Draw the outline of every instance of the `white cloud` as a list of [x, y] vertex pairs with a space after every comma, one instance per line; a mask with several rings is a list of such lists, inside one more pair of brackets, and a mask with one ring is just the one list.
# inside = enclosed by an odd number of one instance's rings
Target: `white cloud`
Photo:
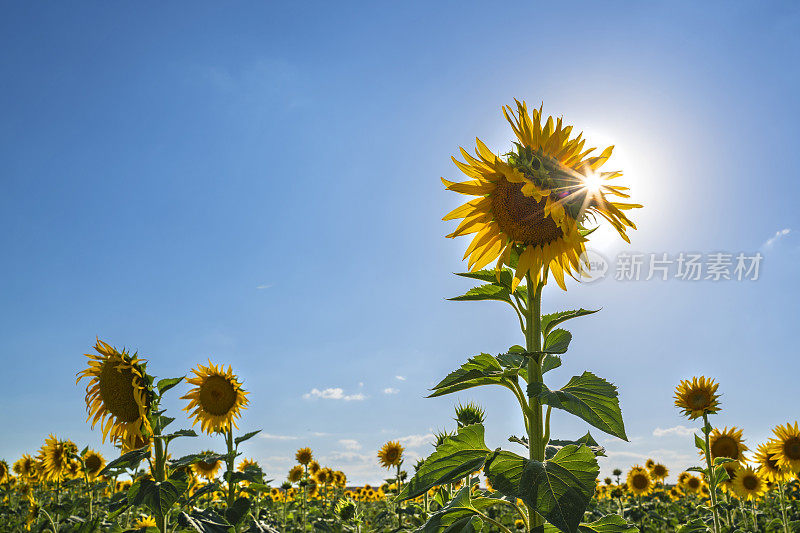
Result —
[[396, 375], [395, 378], [400, 381], [406, 381], [406, 377], [400, 375]]
[[770, 247], [777, 241], [791, 233], [791, 228], [785, 228], [778, 231], [764, 243], [764, 247]]
[[355, 451], [360, 450], [362, 447], [358, 441], [354, 439], [340, 439], [339, 442], [345, 449]]
[[295, 436], [275, 435], [267, 433], [260, 433], [259, 436], [264, 439], [271, 440], [295, 440], [299, 438]]
[[312, 432], [311, 435], [315, 437], [323, 437], [332, 435], [330, 433], [322, 432]]
[[387, 387], [389, 388], [385, 388], [383, 391], [384, 394], [398, 394], [399, 392], [399, 390], [395, 388]]
[[690, 435], [694, 433], [695, 429], [687, 427], [682, 425], [677, 426], [663, 429], [658, 427], [653, 430], [653, 436], [658, 437], [668, 436], [672, 435], [681, 436], [686, 436]]
[[272, 284], [261, 284], [256, 287], [256, 289], [261, 290], [268, 289], [272, 287]]
[[435, 442], [436, 437], [431, 433], [421, 435], [418, 434], [414, 435], [409, 435], [398, 439], [401, 444], [405, 447], [410, 448], [418, 447], [427, 444]]
[[302, 398], [309, 399], [316, 398], [333, 400], [354, 401], [360, 401], [366, 399], [365, 395], [360, 393], [348, 395], [344, 394], [343, 388], [328, 388], [321, 390], [314, 388], [308, 393], [304, 394]]

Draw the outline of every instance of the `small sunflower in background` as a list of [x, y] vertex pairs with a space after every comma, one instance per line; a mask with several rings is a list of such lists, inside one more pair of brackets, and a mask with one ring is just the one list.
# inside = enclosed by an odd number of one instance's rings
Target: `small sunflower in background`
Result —
[[251, 458], [244, 458], [237, 467], [238, 472], [245, 472], [249, 468], [261, 468], [257, 461]]
[[321, 468], [316, 472], [314, 476], [314, 480], [319, 484], [323, 486], [329, 484], [332, 480], [332, 471], [328, 468]]
[[66, 479], [70, 474], [71, 456], [77, 453], [77, 446], [72, 442], [68, 440], [60, 440], [54, 435], [50, 434], [45, 443], [40, 450], [38, 458], [41, 465], [41, 471], [45, 480], [49, 481], [60, 482]]
[[126, 350], [120, 351], [98, 339], [95, 346], [96, 354], [85, 354], [89, 360], [89, 367], [78, 374], [77, 382], [84, 378], [88, 378], [85, 400], [92, 429], [99, 421], [103, 434], [103, 442], [109, 434], [112, 440], [130, 444], [138, 438], [145, 438], [151, 434], [152, 430], [148, 417], [150, 398], [145, 371], [146, 362], [138, 358], [136, 353], [130, 355]]
[[334, 484], [340, 487], [345, 487], [347, 483], [347, 478], [345, 473], [338, 470], [333, 472], [333, 476]]
[[378, 458], [382, 467], [386, 468], [397, 467], [402, 463], [403, 447], [398, 441], [388, 441], [381, 449], [378, 453]]
[[4, 482], [5, 481], [10, 477], [10, 473], [8, 463], [4, 460], [0, 460], [0, 482]]
[[38, 474], [38, 470], [36, 460], [29, 454], [23, 454], [21, 458], [16, 461], [13, 465], [13, 471], [21, 477], [29, 479], [36, 478]]
[[732, 491], [737, 476], [741, 465], [737, 462], [729, 462], [721, 464], [723, 467], [727, 475], [728, 479], [719, 481], [718, 484], [721, 489], [725, 491]]
[[233, 373], [230, 365], [226, 371], [222, 365], [218, 367], [209, 361], [208, 366], [198, 365], [197, 369], [193, 369], [194, 377], [187, 379], [187, 383], [196, 386], [181, 398], [190, 401], [184, 409], [193, 420], [193, 425], [200, 423], [202, 431], [208, 434], [219, 433], [227, 431], [231, 425], [238, 429], [235, 420], [241, 416], [240, 411], [248, 405], [247, 393], [243, 388], [237, 377]]
[[793, 426], [788, 423], [784, 425], [776, 427], [773, 431], [776, 438], [771, 444], [769, 449], [778, 465], [778, 467], [787, 472], [800, 473], [800, 429], [796, 421]]
[[769, 449], [774, 446], [777, 441], [773, 439], [758, 446], [753, 460], [758, 466], [757, 470], [761, 477], [766, 480], [773, 483], [780, 483], [790, 481], [791, 475], [780, 468], [774, 454]]
[[312, 475], [316, 474], [320, 469], [321, 468], [318, 462], [313, 460], [308, 464], [308, 472]]
[[677, 480], [677, 484], [679, 485], [683, 485], [689, 477], [693, 476], [690, 472], [684, 471], [679, 474]]
[[726, 426], [721, 432], [718, 428], [714, 428], [709, 437], [711, 455], [712, 459], [721, 458], [729, 458], [741, 463], [745, 461], [744, 452], [748, 450], [747, 446], [743, 444], [742, 431], [734, 426], [729, 431]]
[[668, 491], [668, 495], [671, 501], [677, 501], [681, 499], [684, 495], [683, 493], [678, 486], [674, 486]]
[[648, 458], [645, 463], [645, 468], [649, 469], [647, 470], [652, 470], [653, 466], [655, 465], [655, 461], [651, 458]]
[[680, 487], [685, 491], [693, 493], [696, 493], [701, 490], [702, 482], [699, 477], [689, 474], [688, 473], [682, 482], [680, 482]]
[[645, 468], [635, 465], [629, 472], [627, 476], [626, 483], [628, 490], [633, 494], [637, 496], [647, 495], [653, 490], [653, 483], [649, 471]]
[[153, 528], [158, 527], [155, 518], [151, 516], [146, 516], [138, 519], [134, 524], [134, 528], [147, 528], [151, 527]]
[[89, 450], [83, 455], [83, 460], [86, 474], [87, 474], [90, 480], [95, 480], [105, 465], [105, 460], [101, 454], [93, 450]]
[[303, 447], [305, 448], [298, 449], [295, 455], [297, 462], [301, 465], [308, 465], [313, 459], [313, 453], [311, 449], [307, 447]]
[[755, 469], [749, 466], [745, 466], [738, 469], [736, 476], [733, 481], [733, 490], [740, 499], [745, 500], [756, 500], [765, 494], [767, 490], [767, 484], [758, 474]]
[[572, 138], [573, 126], [564, 126], [561, 117], [555, 123], [552, 116], [543, 121], [542, 108], [529, 111], [525, 102], [516, 101], [516, 111], [509, 106], [503, 106], [503, 112], [517, 138], [513, 151], [500, 158], [477, 138], [476, 158], [461, 148], [465, 163], [453, 158], [453, 162], [470, 180], [463, 182], [442, 181], [448, 190], [476, 197], [445, 215], [444, 220], [463, 219], [449, 238], [475, 234], [465, 253], [470, 271], [478, 271], [495, 260], [497, 271], [505, 265], [512, 266], [512, 254], [518, 254], [512, 286], [512, 291], [529, 271], [536, 284], [542, 267], [548, 267], [561, 288], [565, 290], [564, 273], [574, 277], [581, 271], [581, 256], [585, 251], [586, 236], [590, 231], [584, 225], [600, 216], [610, 222], [624, 240], [629, 241], [626, 230], [637, 226], [622, 212], [642, 205], [610, 201], [608, 197], [628, 198], [628, 188], [607, 183], [623, 174], [619, 171], [607, 172], [597, 171], [611, 156], [613, 147], [606, 147], [599, 156], [589, 157], [595, 148], [586, 149], [582, 133]]
[[666, 466], [660, 463], [654, 463], [651, 468], [649, 468], [652, 478], [657, 482], [663, 482], [667, 478], [669, 474], [669, 470]]
[[718, 412], [720, 405], [718, 400], [719, 396], [716, 392], [719, 385], [712, 379], [708, 379], [703, 376], [699, 378], [695, 377], [690, 381], [682, 379], [675, 392], [675, 405], [684, 412], [683, 414], [692, 420], [702, 417], [704, 413], [714, 414]]
[[210, 481], [214, 480], [222, 466], [222, 461], [211, 451], [202, 452], [207, 458], [192, 464], [192, 471], [198, 476]]
[[302, 478], [303, 474], [303, 467], [299, 465], [295, 465], [297, 466], [292, 467], [289, 472], [287, 478], [289, 482], [293, 483], [297, 483]]

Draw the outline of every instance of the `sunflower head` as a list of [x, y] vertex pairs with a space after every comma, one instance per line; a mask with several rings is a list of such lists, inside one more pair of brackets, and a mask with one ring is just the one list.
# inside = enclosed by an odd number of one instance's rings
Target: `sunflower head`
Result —
[[653, 483], [649, 472], [646, 468], [640, 467], [639, 465], [632, 467], [627, 476], [626, 483], [628, 490], [635, 495], [638, 496], [649, 494], [653, 489]]
[[759, 445], [755, 453], [754, 462], [756, 463], [759, 476], [769, 482], [776, 483], [787, 482], [791, 477], [789, 473], [781, 469], [774, 454], [769, 449], [774, 448], [778, 441], [773, 439], [765, 443]]
[[677, 486], [670, 488], [670, 489], [668, 493], [669, 497], [672, 501], [676, 501], [681, 499], [684, 496], [682, 491], [681, 490], [678, 486]]
[[105, 460], [101, 454], [93, 450], [89, 450], [83, 455], [84, 468], [90, 480], [96, 479], [100, 472], [105, 467]]
[[152, 527], [153, 528], [158, 527], [156, 521], [154, 517], [148, 515], [148, 516], [141, 517], [135, 522], [134, 527], [137, 528], [148, 528]]
[[787, 472], [800, 473], [800, 428], [797, 421], [793, 426], [788, 423], [782, 426], [778, 426], [773, 430], [775, 437], [769, 449], [773, 454], [779, 468]]
[[764, 479], [750, 466], [746, 466], [739, 469], [736, 476], [733, 481], [733, 490], [737, 496], [743, 500], [754, 500], [760, 498], [767, 491], [767, 485]]
[[244, 472], [249, 469], [259, 469], [260, 471], [260, 466], [256, 460], [249, 458], [244, 458], [237, 467], [238, 472]]
[[669, 475], [669, 471], [667, 467], [660, 463], [654, 463], [652, 467], [649, 469], [652, 476], [654, 480], [659, 481], [663, 481]]
[[381, 466], [388, 468], [399, 466], [402, 461], [403, 448], [398, 441], [388, 441], [381, 449], [378, 453], [378, 456]]
[[333, 472], [333, 480], [334, 484], [340, 487], [345, 487], [347, 483], [347, 478], [344, 472], [338, 470]]
[[318, 462], [313, 460], [308, 464], [308, 472], [312, 475], [316, 474], [320, 469], [321, 468]]
[[59, 439], [55, 436], [51, 434], [46, 440], [39, 453], [39, 460], [41, 467], [41, 472], [45, 480], [59, 482], [71, 477], [74, 473], [71, 468], [73, 462], [72, 458], [77, 452], [77, 447], [72, 441]]
[[744, 452], [748, 450], [747, 446], [743, 444], [742, 431], [734, 426], [730, 430], [726, 427], [721, 431], [715, 427], [709, 436], [710, 448], [712, 459], [721, 458], [719, 457], [730, 458], [741, 463], [745, 462]]
[[707, 379], [703, 376], [699, 378], [695, 377], [691, 381], [682, 379], [675, 392], [675, 405], [684, 412], [683, 414], [692, 420], [703, 416], [704, 413], [712, 414], [719, 411], [719, 396], [716, 392], [719, 385], [712, 379]]
[[303, 447], [305, 448], [298, 449], [296, 453], [295, 457], [297, 461], [300, 465], [308, 465], [313, 459], [313, 454], [311, 449], [307, 447]]
[[188, 383], [195, 386], [181, 399], [186, 399], [190, 402], [183, 410], [190, 412], [190, 417], [194, 418], [193, 425], [200, 422], [202, 430], [208, 434], [226, 431], [231, 424], [238, 428], [235, 419], [240, 417], [240, 411], [246, 407], [249, 402], [245, 395], [250, 394], [244, 390], [237, 377], [233, 374], [230, 365], [226, 371], [223, 366], [217, 367], [209, 361], [208, 366], [198, 365], [197, 369], [193, 369], [194, 377], [187, 379]]
[[8, 463], [4, 460], [0, 460], [0, 482], [4, 482], [5, 481], [10, 477], [10, 473]]
[[332, 482], [332, 473], [331, 469], [327, 468], [322, 468], [318, 470], [314, 476], [314, 480], [319, 484], [324, 486]]
[[742, 466], [737, 462], [728, 462], [722, 464], [723, 467], [727, 475], [727, 479], [719, 481], [719, 486], [722, 490], [727, 491], [732, 491], [737, 476]]
[[38, 474], [37, 463], [35, 459], [30, 454], [23, 454], [21, 458], [16, 461], [13, 466], [13, 471], [18, 475], [24, 478], [36, 478]]
[[210, 481], [214, 480], [222, 465], [222, 461], [211, 451], [205, 451], [203, 454], [205, 458], [193, 464], [192, 465], [192, 470], [194, 474], [207, 480]]
[[653, 466], [655, 465], [655, 461], [651, 458], [648, 458], [645, 463], [645, 468], [649, 469], [647, 470], [652, 470]]
[[291, 468], [288, 474], [287, 478], [289, 482], [293, 483], [297, 483], [302, 478], [303, 474], [303, 467], [299, 465], [295, 465], [295, 466]]
[[475, 424], [483, 424], [485, 417], [485, 411], [477, 403], [469, 402], [466, 404], [459, 403], [455, 408], [455, 412], [456, 416], [454, 420], [456, 421], [458, 427], [463, 427]]
[[97, 354], [85, 354], [89, 360], [89, 367], [78, 374], [78, 381], [84, 378], [90, 379], [86, 389], [85, 399], [89, 416], [86, 421], [92, 420], [92, 428], [100, 421], [104, 441], [109, 434], [112, 441], [118, 441], [129, 444], [138, 437], [145, 438], [151, 434], [152, 430], [148, 417], [148, 412], [153, 396], [145, 370], [146, 362], [137, 358], [137, 354], [130, 355], [126, 350], [120, 352], [115, 348], [98, 339], [94, 348]]
[[448, 190], [477, 197], [445, 215], [444, 220], [464, 219], [449, 237], [476, 234], [464, 255], [472, 271], [481, 269], [496, 259], [498, 270], [507, 265], [515, 268], [512, 291], [529, 271], [537, 282], [543, 267], [549, 267], [559, 285], [565, 289], [564, 272], [572, 276], [581, 271], [580, 260], [586, 240], [585, 223], [601, 216], [615, 227], [623, 239], [629, 241], [625, 231], [636, 226], [622, 212], [642, 205], [609, 201], [610, 197], [628, 198], [627, 188], [607, 183], [623, 174], [619, 172], [598, 172], [611, 155], [613, 147], [606, 148], [599, 156], [589, 157], [595, 148], [584, 149], [585, 141], [580, 134], [572, 136], [573, 126], [565, 126], [560, 118], [555, 122], [552, 116], [543, 121], [542, 108], [529, 111], [525, 102], [516, 101], [516, 109], [503, 106], [503, 112], [517, 138], [513, 150], [502, 159], [477, 138], [476, 158], [461, 148], [464, 163], [452, 157], [454, 163], [470, 180], [463, 182], [453, 182], [442, 179]]

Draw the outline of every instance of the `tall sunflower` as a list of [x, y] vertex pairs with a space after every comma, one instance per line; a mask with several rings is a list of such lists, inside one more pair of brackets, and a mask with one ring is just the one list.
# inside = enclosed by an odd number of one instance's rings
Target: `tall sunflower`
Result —
[[45, 480], [49, 481], [60, 482], [66, 479], [70, 476], [71, 456], [77, 453], [77, 446], [72, 442], [68, 440], [60, 440], [54, 435], [50, 434], [45, 440], [45, 443], [40, 450], [38, 459], [41, 465], [41, 471]]
[[305, 448], [298, 449], [296, 453], [295, 457], [298, 463], [302, 465], [308, 465], [313, 459], [313, 453], [311, 449], [307, 447], [303, 447]]
[[770, 446], [770, 452], [774, 453], [774, 458], [781, 469], [788, 472], [800, 473], [800, 429], [796, 421], [793, 426], [788, 423], [782, 426], [777, 426], [773, 431], [776, 438]]
[[20, 476], [27, 479], [34, 479], [38, 477], [39, 471], [37, 461], [29, 454], [23, 454], [21, 458], [16, 461], [13, 465], [13, 471]]
[[109, 434], [112, 441], [118, 441], [129, 445], [138, 438], [146, 438], [152, 431], [148, 416], [150, 398], [145, 371], [146, 362], [138, 358], [135, 352], [132, 356], [124, 349], [121, 353], [115, 348], [98, 339], [94, 348], [98, 354], [85, 354], [89, 359], [89, 365], [87, 369], [79, 373], [76, 382], [88, 377], [85, 400], [89, 414], [87, 421], [92, 420], [92, 428], [100, 421], [104, 441]]
[[218, 367], [208, 360], [208, 366], [198, 365], [197, 369], [192, 370], [196, 377], [187, 379], [188, 383], [196, 386], [181, 399], [191, 400], [184, 410], [188, 412], [194, 410], [189, 416], [194, 418], [193, 425], [200, 422], [202, 430], [209, 434], [226, 431], [231, 424], [238, 429], [235, 419], [241, 416], [240, 411], [246, 407], [249, 402], [245, 395], [250, 394], [244, 390], [236, 375], [234, 375], [230, 366], [226, 371], [222, 365]]
[[752, 467], [746, 466], [739, 469], [736, 476], [733, 481], [733, 489], [737, 496], [743, 500], [754, 500], [760, 498], [767, 490], [767, 484]]
[[85, 467], [85, 471], [90, 480], [96, 479], [100, 472], [105, 467], [105, 460], [101, 454], [93, 450], [88, 450], [83, 457]]
[[789, 481], [791, 477], [789, 473], [780, 468], [774, 454], [769, 450], [778, 442], [773, 439], [765, 443], [758, 445], [753, 461], [758, 465], [758, 474], [767, 481], [775, 483], [779, 483]]
[[381, 449], [378, 453], [378, 457], [381, 464], [384, 468], [390, 468], [395, 466], [399, 466], [402, 461], [403, 447], [399, 442], [393, 441], [388, 441]]
[[743, 444], [742, 431], [734, 426], [730, 430], [726, 427], [721, 431], [715, 427], [709, 436], [710, 444], [710, 449], [712, 460], [721, 457], [730, 458], [740, 463], [745, 462], [744, 452], [748, 450], [747, 446]]
[[649, 471], [645, 468], [638, 466], [634, 466], [629, 472], [627, 476], [626, 483], [629, 491], [635, 495], [638, 496], [649, 494], [653, 489], [653, 483]]
[[303, 469], [301, 465], [296, 465], [291, 468], [288, 474], [287, 478], [289, 482], [294, 483], [299, 482], [303, 475]]
[[682, 380], [676, 389], [675, 396], [675, 405], [684, 411], [684, 415], [692, 420], [703, 416], [704, 412], [713, 414], [719, 410], [719, 396], [716, 392], [719, 385], [712, 379], [708, 379], [703, 376], [699, 378], [695, 377], [691, 380]]
[[[211, 481], [215, 478], [222, 465], [222, 461], [218, 458], [209, 458], [206, 460], [201, 460], [193, 464], [192, 468], [195, 474], [208, 480]], [[214, 452], [206, 451], [205, 454], [212, 456]]]
[[623, 239], [629, 242], [626, 232], [627, 228], [636, 228], [623, 212], [642, 205], [610, 201], [608, 197], [628, 198], [627, 187], [606, 183], [622, 175], [621, 171], [597, 172], [612, 154], [613, 146], [605, 148], [599, 156], [589, 157], [595, 148], [584, 149], [585, 141], [580, 134], [571, 138], [573, 126], [564, 126], [561, 117], [554, 122], [552, 115], [543, 121], [542, 108], [529, 111], [525, 102], [516, 101], [516, 110], [504, 105], [503, 112], [517, 138], [514, 150], [502, 158], [491, 151], [480, 139], [476, 139], [476, 158], [461, 148], [465, 162], [452, 158], [457, 167], [471, 179], [464, 182], [453, 182], [441, 178], [446, 188], [458, 193], [477, 197], [448, 213], [443, 220], [463, 219], [454, 232], [446, 237], [476, 234], [465, 254], [471, 271], [479, 270], [495, 260], [498, 271], [505, 265], [512, 266], [516, 260], [512, 289], [530, 272], [536, 283], [542, 267], [549, 267], [560, 287], [565, 290], [564, 273], [574, 277], [581, 271], [580, 259], [589, 231], [584, 225], [600, 216], [611, 223]]

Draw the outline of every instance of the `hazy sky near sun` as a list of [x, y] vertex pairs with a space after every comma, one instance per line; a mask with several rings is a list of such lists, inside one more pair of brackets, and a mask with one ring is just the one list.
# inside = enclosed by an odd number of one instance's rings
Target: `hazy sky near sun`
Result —
[[[286, 475], [297, 447], [310, 446], [325, 465], [343, 469], [355, 483], [382, 479], [375, 455], [383, 441], [401, 439], [410, 460], [429, 454], [432, 431], [453, 427], [453, 404], [475, 399], [487, 410], [487, 445], [495, 447], [523, 429], [513, 397], [501, 389], [424, 399], [428, 388], [476, 352], [500, 353], [523, 340], [512, 312], [500, 304], [446, 302], [472, 286], [456, 276], [467, 241], [443, 238], [454, 226], [440, 218], [466, 198], [444, 190], [439, 177], [461, 178], [450, 157], [479, 137], [495, 150], [506, 151], [513, 136], [499, 109], [519, 97], [577, 126], [594, 145], [618, 147], [607, 168], [621, 168], [643, 209], [633, 215], [639, 227], [629, 246], [602, 230], [594, 249], [612, 261], [618, 253], [762, 253], [758, 281], [615, 281], [613, 272], [597, 283], [546, 288], [543, 309], [601, 308], [601, 312], [568, 325], [575, 337], [562, 367], [547, 375], [552, 388], [587, 369], [619, 385], [629, 444], [591, 430], [609, 450], [602, 473], [653, 457], [676, 471], [695, 462], [689, 424], [672, 405], [673, 388], [681, 378], [704, 374], [721, 382], [723, 409], [715, 423], [741, 427], [751, 449], [778, 424], [797, 419], [798, 261], [800, 257], [798, 183], [800, 9], [795, 2], [573, 2], [563, 8], [524, 3], [492, 7], [483, 2], [327, 3], [179, 2], [157, 5], [106, 3], [5, 3], [0, 18], [0, 354], [3, 382], [0, 457], [10, 461], [37, 449], [49, 432], [112, 453], [85, 421], [84, 389], [74, 381], [96, 336], [148, 358], [150, 371], [161, 377], [181, 375], [205, 360], [232, 365], [252, 394], [240, 430], [264, 430], [244, 447], [278, 481]], [[553, 437], [574, 438], [588, 430], [584, 422], [554, 413]], [[223, 443], [202, 437], [175, 450], [223, 449]], [[174, 417], [185, 404], [181, 384], [167, 402]]]

